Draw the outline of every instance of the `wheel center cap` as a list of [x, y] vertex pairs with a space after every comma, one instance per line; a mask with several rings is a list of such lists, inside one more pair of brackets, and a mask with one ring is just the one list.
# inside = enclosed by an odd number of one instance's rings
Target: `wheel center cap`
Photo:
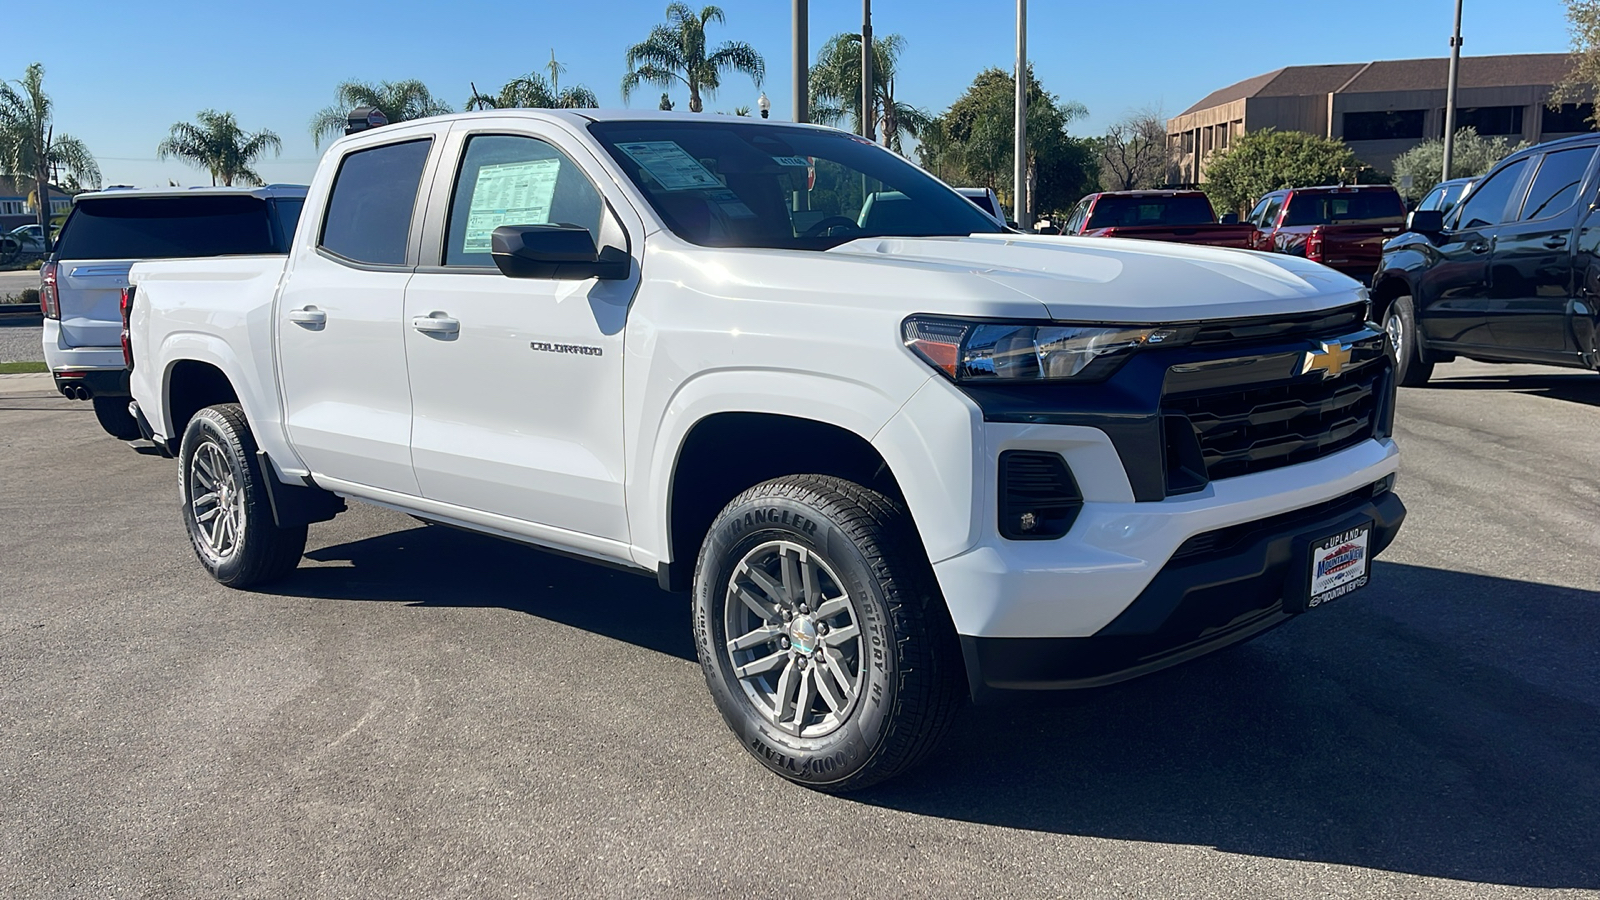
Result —
[[812, 654], [818, 645], [818, 633], [815, 622], [808, 616], [797, 616], [791, 623], [788, 630], [792, 648], [801, 654], [806, 655]]

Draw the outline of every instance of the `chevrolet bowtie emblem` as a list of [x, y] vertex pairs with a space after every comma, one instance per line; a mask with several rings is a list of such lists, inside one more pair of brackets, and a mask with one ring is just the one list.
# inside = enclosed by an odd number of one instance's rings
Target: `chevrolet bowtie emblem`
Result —
[[1320, 371], [1325, 379], [1340, 374], [1352, 358], [1351, 348], [1336, 341], [1334, 342], [1321, 342], [1321, 349], [1304, 352], [1300, 374], [1308, 374], [1315, 371]]

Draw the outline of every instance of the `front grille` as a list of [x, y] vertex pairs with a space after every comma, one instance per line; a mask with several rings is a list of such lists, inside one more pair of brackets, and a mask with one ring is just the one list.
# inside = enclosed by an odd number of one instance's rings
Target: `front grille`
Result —
[[[1165, 397], [1162, 402], [1168, 428], [1182, 427], [1178, 416], [1186, 417], [1193, 430], [1208, 479], [1213, 481], [1281, 467], [1320, 458], [1373, 437], [1388, 366], [1376, 361], [1333, 379], [1300, 378], [1286, 383], [1266, 385], [1234, 385], [1219, 389]], [[1174, 478], [1169, 458], [1169, 484]]]
[[1193, 341], [1192, 345], [1238, 344], [1270, 339], [1278, 339], [1312, 335], [1341, 333], [1360, 326], [1366, 317], [1366, 307], [1361, 303], [1330, 311], [1322, 311], [1294, 316], [1276, 316], [1220, 320], [1202, 326]]

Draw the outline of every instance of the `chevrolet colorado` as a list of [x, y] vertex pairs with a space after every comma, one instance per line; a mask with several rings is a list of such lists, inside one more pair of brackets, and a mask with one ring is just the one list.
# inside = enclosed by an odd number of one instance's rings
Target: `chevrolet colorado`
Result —
[[833, 129], [674, 113], [500, 110], [427, 119], [368, 130], [335, 141], [317, 171], [289, 255], [137, 263], [127, 307], [135, 415], [150, 438], [179, 458], [182, 518], [201, 564], [221, 583], [243, 588], [286, 575], [298, 563], [310, 523], [335, 516], [347, 498], [652, 574], [666, 590], [691, 590], [697, 651], [713, 701], [745, 749], [779, 775], [825, 791], [858, 789], [902, 771], [930, 751], [966, 696], [1109, 684], [1242, 641], [1362, 587], [1405, 515], [1394, 491], [1392, 355], [1357, 283], [1305, 260], [1137, 241], [1026, 236], [1007, 231], [944, 184], [873, 143]]

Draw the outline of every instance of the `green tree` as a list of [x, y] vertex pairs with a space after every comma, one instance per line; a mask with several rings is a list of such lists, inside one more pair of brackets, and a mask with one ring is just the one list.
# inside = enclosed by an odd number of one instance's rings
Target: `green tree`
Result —
[[34, 183], [33, 200], [48, 251], [50, 243], [48, 184], [65, 176], [74, 183], [92, 188], [100, 187], [101, 177], [97, 164], [86, 146], [77, 139], [54, 131], [52, 101], [42, 88], [44, 68], [38, 62], [27, 67], [22, 78], [8, 83], [0, 83], [0, 168], [14, 175], [30, 178]]
[[656, 25], [647, 38], [629, 48], [626, 54], [627, 73], [622, 80], [621, 91], [625, 102], [640, 85], [647, 84], [667, 89], [680, 82], [689, 90], [689, 111], [699, 113], [704, 109], [702, 96], [713, 96], [727, 74], [742, 73], [750, 77], [758, 89], [766, 76], [764, 60], [750, 44], [743, 42], [725, 42], [708, 54], [705, 29], [710, 22], [725, 23], [723, 11], [715, 6], [706, 6], [697, 14], [686, 3], [673, 2], [666, 9], [667, 23]]
[[[1014, 114], [1015, 80], [1010, 73], [993, 67], [979, 73], [964, 94], [923, 132], [917, 150], [921, 164], [940, 178], [954, 184], [994, 188], [1005, 204], [1013, 204]], [[1068, 208], [1096, 185], [1098, 178], [1095, 141], [1069, 136], [1070, 123], [1087, 115], [1086, 107], [1074, 101], [1065, 101], [1046, 91], [1032, 75], [1030, 66], [1027, 121], [1028, 172], [1034, 184], [1030, 195], [1035, 215], [1055, 214]]]
[[663, 92], [658, 106], [658, 110], [663, 111], [671, 111], [675, 108], [669, 93]]
[[309, 128], [318, 147], [323, 139], [342, 135], [346, 127], [349, 112], [357, 107], [374, 106], [383, 113], [390, 123], [395, 123], [454, 112], [453, 108], [435, 97], [421, 81], [415, 79], [377, 83], [354, 81], [343, 82], [336, 87], [337, 103], [318, 111], [312, 120]]
[[1243, 210], [1263, 194], [1274, 190], [1355, 181], [1365, 168], [1343, 142], [1303, 132], [1264, 129], [1238, 136], [1228, 148], [1209, 157], [1204, 173], [1204, 187], [1219, 215]]
[[238, 125], [232, 113], [203, 110], [196, 115], [198, 124], [182, 122], [173, 125], [168, 136], [157, 148], [158, 159], [176, 158], [208, 171], [214, 184], [232, 186], [237, 182], [247, 185], [261, 185], [265, 182], [251, 166], [269, 150], [278, 155], [281, 151], [281, 139], [269, 129], [247, 134]]
[[491, 95], [480, 93], [473, 85], [473, 94], [466, 104], [466, 110], [497, 108], [544, 108], [549, 109], [596, 108], [600, 105], [595, 94], [583, 85], [572, 86], [562, 89], [554, 86], [537, 73], [531, 73], [511, 80], [501, 87], [498, 93]]
[[[1600, 0], [1564, 0], [1574, 63], [1570, 73], [1557, 87], [1550, 99], [1551, 104], [1570, 103], [1595, 103], [1600, 97]], [[1600, 120], [1591, 114], [1590, 123], [1600, 125]]]
[[[1397, 157], [1392, 166], [1397, 187], [1406, 199], [1414, 202], [1421, 199], [1440, 181], [1443, 164], [1443, 138], [1424, 141]], [[1504, 137], [1481, 137], [1474, 127], [1469, 126], [1457, 131], [1452, 153], [1451, 178], [1476, 177], [1485, 174], [1501, 159], [1528, 146], [1527, 142], [1512, 144]], [[1405, 176], [1410, 176], [1409, 188], [1405, 186]]]
[[[821, 124], [835, 125], [847, 119], [855, 133], [862, 131], [861, 36], [855, 33], [839, 33], [825, 42], [809, 74], [811, 118]], [[873, 40], [874, 130], [889, 148], [901, 153], [904, 137], [918, 138], [933, 120], [928, 112], [896, 98], [895, 91], [897, 62], [905, 46], [903, 36], [891, 34]]]

